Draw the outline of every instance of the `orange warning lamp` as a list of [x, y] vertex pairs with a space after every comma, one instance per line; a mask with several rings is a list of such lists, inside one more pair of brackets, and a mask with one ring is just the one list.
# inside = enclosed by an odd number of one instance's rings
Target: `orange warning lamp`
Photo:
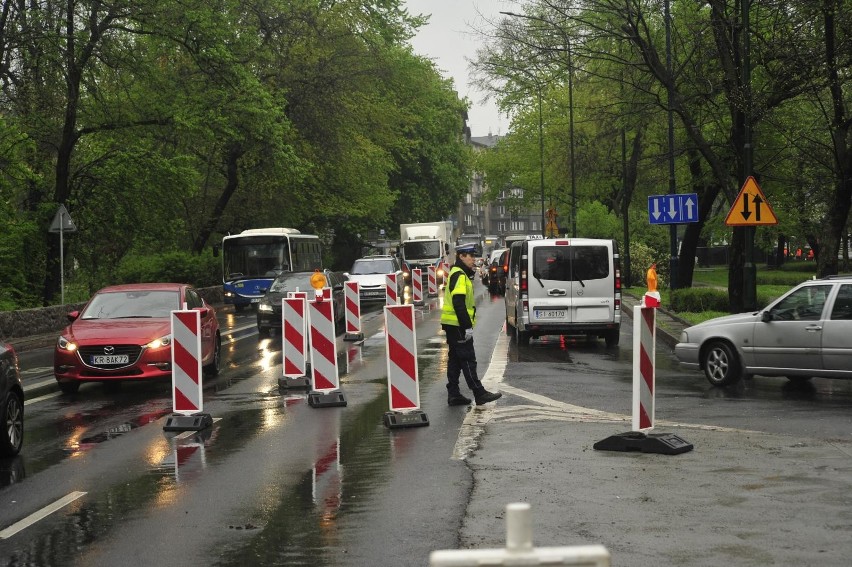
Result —
[[656, 263], [653, 263], [648, 270], [646, 278], [649, 292], [657, 292], [657, 281], [658, 281], [656, 269]]
[[654, 308], [660, 307], [661, 301], [661, 297], [657, 289], [658, 283], [658, 279], [656, 269], [656, 263], [652, 263], [647, 271], [646, 278], [648, 289], [643, 298], [642, 306]]
[[326, 287], [327, 281], [325, 275], [318, 269], [310, 276], [310, 284], [315, 290], [318, 298], [322, 296], [322, 289]]

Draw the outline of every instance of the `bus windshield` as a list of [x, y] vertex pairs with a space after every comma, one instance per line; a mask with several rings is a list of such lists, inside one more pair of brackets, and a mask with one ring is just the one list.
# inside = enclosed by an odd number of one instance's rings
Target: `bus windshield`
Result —
[[223, 271], [224, 281], [228, 281], [242, 278], [275, 277], [281, 273], [290, 270], [290, 254], [287, 237], [278, 235], [259, 235], [233, 239], [223, 240]]

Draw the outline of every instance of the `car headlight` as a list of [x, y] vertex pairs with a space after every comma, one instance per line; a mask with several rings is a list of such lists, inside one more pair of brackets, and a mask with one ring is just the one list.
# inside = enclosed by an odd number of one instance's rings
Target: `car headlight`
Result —
[[235, 296], [235, 295], [233, 292], [227, 291], [225, 292], [224, 293], [224, 297], [229, 298], [231, 298]]
[[162, 348], [170, 346], [172, 339], [171, 335], [169, 334], [156, 339], [150, 342], [146, 346], [146, 348], [151, 349], [155, 349]]
[[271, 304], [264, 303], [260, 303], [258, 306], [258, 311], [261, 312], [273, 313], [273, 308]]
[[61, 350], [65, 350], [71, 352], [75, 351], [77, 349], [77, 345], [73, 342], [69, 340], [65, 337], [60, 335], [58, 340], [57, 347]]

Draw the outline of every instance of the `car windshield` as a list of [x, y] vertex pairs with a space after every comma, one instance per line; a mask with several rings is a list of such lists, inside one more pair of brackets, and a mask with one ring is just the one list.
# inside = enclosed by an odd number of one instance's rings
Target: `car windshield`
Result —
[[170, 316], [171, 311], [180, 309], [179, 293], [175, 291], [140, 291], [107, 292], [96, 294], [92, 299], [81, 315], [81, 319], [110, 319], [133, 318], [166, 318]]
[[388, 259], [389, 260], [358, 260], [354, 263], [350, 274], [355, 275], [382, 274], [394, 273], [396, 271], [394, 267], [393, 261]]
[[309, 273], [290, 273], [280, 276], [274, 280], [269, 290], [272, 293], [283, 293], [295, 291], [301, 291], [305, 292], [313, 289], [311, 285], [310, 279], [313, 274], [312, 272]]

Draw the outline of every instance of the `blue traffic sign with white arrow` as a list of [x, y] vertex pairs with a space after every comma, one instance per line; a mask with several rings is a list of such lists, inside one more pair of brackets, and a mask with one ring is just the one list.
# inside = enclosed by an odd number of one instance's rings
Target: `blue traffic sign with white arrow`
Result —
[[698, 201], [696, 193], [682, 194], [656, 195], [648, 196], [648, 207], [650, 224], [674, 224], [698, 222]]

